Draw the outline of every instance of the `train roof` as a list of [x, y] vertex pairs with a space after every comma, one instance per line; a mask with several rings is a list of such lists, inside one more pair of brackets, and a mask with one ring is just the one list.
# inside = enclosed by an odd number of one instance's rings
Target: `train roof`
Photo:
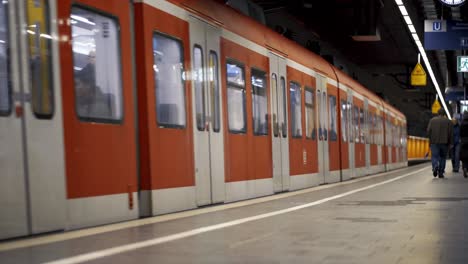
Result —
[[272, 52], [296, 62], [305, 66], [340, 83], [342, 83], [371, 100], [394, 113], [399, 117], [406, 120], [404, 114], [394, 107], [381, 99], [381, 98], [345, 73], [333, 66], [320, 56], [307, 49], [293, 41], [286, 38], [264, 25], [238, 11], [228, 6], [212, 0], [199, 1], [195, 0], [168, 0], [171, 2], [208, 21], [243, 37], [259, 45], [264, 47]]

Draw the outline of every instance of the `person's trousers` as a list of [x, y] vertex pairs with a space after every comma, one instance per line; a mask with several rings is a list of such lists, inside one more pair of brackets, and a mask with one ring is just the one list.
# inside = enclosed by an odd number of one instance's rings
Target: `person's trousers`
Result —
[[452, 160], [452, 167], [454, 171], [458, 171], [460, 166], [460, 150], [461, 144], [455, 144], [451, 150], [452, 151], [451, 155], [452, 157], [451, 162]]
[[446, 144], [431, 144], [430, 146], [432, 155], [431, 159], [432, 163], [432, 168], [434, 171], [437, 167], [439, 175], [444, 173], [445, 171], [445, 167], [448, 149], [448, 145]]

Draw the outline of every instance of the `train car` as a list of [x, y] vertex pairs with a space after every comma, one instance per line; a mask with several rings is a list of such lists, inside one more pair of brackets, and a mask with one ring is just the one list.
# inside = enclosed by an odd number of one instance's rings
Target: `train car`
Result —
[[4, 212], [0, 216], [0, 239], [93, 226], [247, 199], [336, 182], [406, 166], [406, 121], [403, 114], [383, 101], [360, 84], [315, 54], [229, 7], [213, 1], [177, 0], [100, 1], [84, 0], [29, 0], [25, 1], [3, 1], [0, 5], [0, 104], [0, 205]]

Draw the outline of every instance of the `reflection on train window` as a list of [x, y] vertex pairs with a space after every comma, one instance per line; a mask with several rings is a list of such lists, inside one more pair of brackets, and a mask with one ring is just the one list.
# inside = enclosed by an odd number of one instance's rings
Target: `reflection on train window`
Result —
[[52, 37], [50, 33], [49, 5], [47, 0], [27, 0], [27, 21], [28, 47], [30, 74], [30, 83], [31, 87], [33, 112], [37, 118], [46, 119], [51, 119], [54, 112], [52, 65], [52, 52], [51, 43]]
[[8, 1], [0, 2], [0, 116], [5, 116], [10, 114], [11, 110], [11, 92], [9, 82], [9, 43], [8, 5]]
[[273, 133], [274, 137], [278, 137], [279, 135], [279, 122], [278, 117], [279, 119], [278, 112], [278, 86], [277, 75], [274, 73], [272, 73], [271, 78], [271, 85], [272, 89], [271, 93], [272, 97], [272, 108], [274, 109], [272, 115], [272, 121]]
[[214, 132], [220, 132], [220, 97], [219, 78], [218, 74], [219, 70], [217, 53], [213, 51], [210, 51], [209, 60], [209, 69], [208, 75], [210, 88], [212, 116], [212, 124]]
[[306, 125], [306, 138], [314, 140], [316, 139], [316, 133], [315, 112], [314, 93], [312, 89], [307, 87], [305, 89], [305, 103]]
[[185, 91], [185, 85], [183, 77], [184, 70], [183, 65], [183, 54], [182, 43], [178, 40], [163, 34], [157, 33], [153, 33], [153, 56], [154, 62], [153, 66], [155, 86], [156, 104], [156, 116], [158, 125], [162, 127], [171, 128], [184, 128], [186, 124]]
[[337, 125], [336, 118], [337, 120], [336, 105], [336, 96], [329, 96], [329, 140], [332, 141], [336, 141], [337, 139]]
[[301, 121], [302, 119], [301, 108], [301, 89], [299, 84], [295, 82], [290, 82], [290, 101], [291, 121], [292, 137], [298, 138], [302, 137], [302, 125]]
[[365, 123], [364, 112], [362, 108], [359, 109], [360, 127], [360, 142], [362, 143], [366, 143], [365, 138], [365, 130], [366, 128]]
[[260, 70], [252, 69], [251, 74], [252, 96], [253, 127], [254, 135], [268, 135], [268, 103], [267, 99], [266, 78], [266, 73]]
[[342, 140], [343, 142], [347, 142], [347, 138], [348, 118], [348, 114], [349, 108], [347, 103], [345, 100], [341, 100], [341, 126]]
[[122, 118], [122, 87], [120, 65], [118, 24], [114, 19], [77, 7], [73, 7], [71, 15], [72, 42], [73, 52], [76, 112], [81, 121], [104, 122], [119, 122]]
[[233, 133], [246, 133], [246, 101], [245, 80], [244, 69], [242, 65], [236, 62], [228, 61], [226, 66], [227, 68], [227, 87], [228, 109], [228, 121], [229, 131]]
[[355, 143], [359, 143], [360, 141], [359, 121], [359, 108], [356, 106], [354, 106], [353, 124], [354, 126], [354, 135]]
[[283, 119], [281, 123], [281, 127], [283, 139], [287, 137], [288, 129], [287, 123], [288, 125], [287, 116], [288, 118], [287, 111], [287, 99], [286, 82], [285, 78], [282, 76], [281, 75], [280, 83], [281, 87], [281, 91], [283, 100]]
[[194, 83], [195, 104], [196, 118], [197, 129], [200, 131], [205, 131], [205, 98], [204, 75], [203, 71], [204, 67], [203, 62], [203, 52], [200, 46], [196, 45], [193, 50], [193, 66], [192, 79]]

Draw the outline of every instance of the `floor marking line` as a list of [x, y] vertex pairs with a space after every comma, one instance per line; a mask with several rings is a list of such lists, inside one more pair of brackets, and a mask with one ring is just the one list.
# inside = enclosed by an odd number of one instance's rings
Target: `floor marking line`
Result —
[[63, 233], [53, 234], [49, 234], [44, 236], [20, 238], [19, 240], [0, 242], [0, 252], [16, 249], [42, 245], [100, 234], [157, 223], [180, 219], [210, 213], [263, 203], [314, 192], [339, 186], [354, 184], [362, 181], [366, 181], [396, 173], [409, 169], [409, 167], [406, 167], [380, 173], [373, 175], [368, 175], [364, 177], [359, 177], [340, 182], [333, 183], [324, 185], [312, 186], [303, 189], [286, 192], [248, 200], [243, 200], [230, 203], [191, 210], [150, 217], [122, 222], [108, 224], [103, 226], [92, 227], [76, 230], [70, 230]]
[[126, 252], [160, 244], [208, 232], [242, 224], [295, 211], [321, 204], [359, 192], [380, 186], [401, 179], [428, 169], [427, 167], [394, 178], [389, 180], [378, 183], [340, 194], [305, 204], [284, 209], [272, 212], [230, 221], [223, 223], [199, 228], [171, 235], [134, 243], [110, 248], [89, 253], [82, 254], [45, 263], [47, 264], [73, 264], [85, 262]]

